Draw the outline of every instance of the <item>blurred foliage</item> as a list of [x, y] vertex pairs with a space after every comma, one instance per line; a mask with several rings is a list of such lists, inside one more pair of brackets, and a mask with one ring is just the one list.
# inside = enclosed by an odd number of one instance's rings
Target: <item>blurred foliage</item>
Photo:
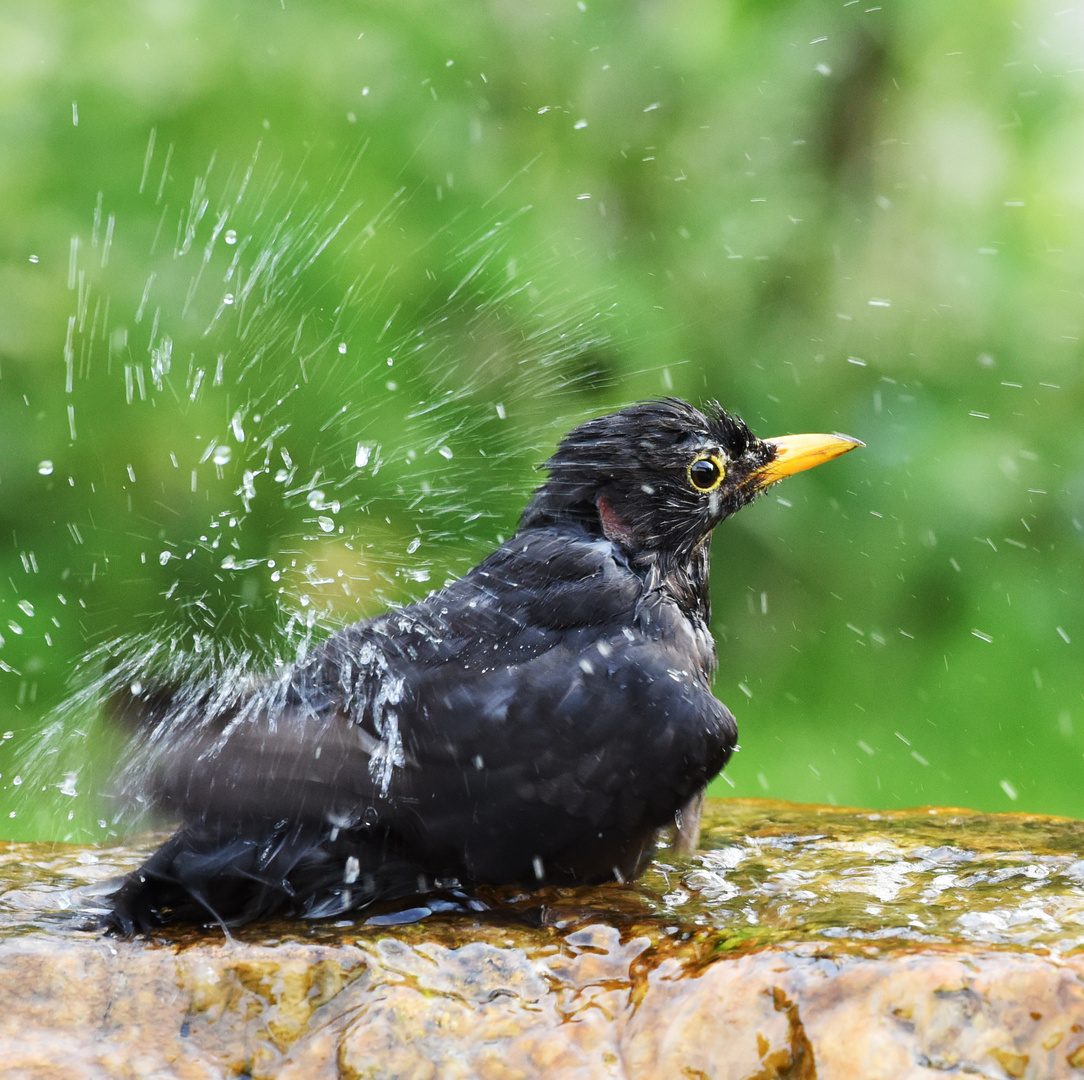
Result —
[[[719, 398], [762, 434], [838, 429], [866, 440], [868, 449], [788, 482], [723, 528], [714, 542], [713, 599], [721, 662], [716, 691], [739, 715], [743, 746], [717, 791], [863, 805], [951, 804], [1084, 815], [1081, 562], [1084, 551], [1084, 304], [1084, 14], [1044, 0], [822, 4], [814, 0], [520, 3], [168, 1], [103, 8], [70, 0], [0, 4], [0, 691], [0, 795], [11, 837], [96, 827], [91, 802], [70, 795], [106, 766], [82, 704], [60, 706], [94, 671], [80, 658], [113, 636], [139, 634], [195, 651], [215, 640], [254, 650], [412, 598], [463, 570], [508, 532], [558, 434], [585, 416], [656, 394]], [[54, 754], [58, 715], [78, 764], [20, 772], [20, 753]]]

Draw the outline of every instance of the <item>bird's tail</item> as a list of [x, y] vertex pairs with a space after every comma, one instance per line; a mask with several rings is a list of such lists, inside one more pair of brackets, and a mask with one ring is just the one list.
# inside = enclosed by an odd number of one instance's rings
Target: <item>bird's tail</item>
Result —
[[122, 936], [150, 932], [172, 922], [216, 923], [226, 928], [269, 916], [325, 918], [372, 904], [426, 892], [433, 887], [414, 865], [356, 830], [339, 831], [327, 826], [278, 822], [264, 829], [223, 831], [211, 825], [186, 825], [151, 856], [145, 864], [125, 877], [107, 901], [108, 908], [100, 920], [103, 928]]

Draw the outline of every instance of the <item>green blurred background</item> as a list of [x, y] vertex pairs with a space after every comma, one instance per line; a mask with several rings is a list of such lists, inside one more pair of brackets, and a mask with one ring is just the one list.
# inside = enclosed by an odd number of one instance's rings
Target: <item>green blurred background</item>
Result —
[[742, 748], [714, 792], [886, 807], [928, 803], [1084, 815], [1084, 612], [1079, 598], [1084, 537], [1084, 13], [1049, 2], [609, 2], [367, 3], [178, 0], [107, 5], [48, 0], [0, 4], [0, 722], [0, 819], [8, 836], [93, 834], [101, 810], [87, 797], [114, 747], [75, 692], [94, 675], [86, 653], [120, 634], [199, 656], [216, 640], [264, 659], [300, 636], [420, 595], [466, 568], [508, 533], [559, 434], [581, 419], [648, 396], [717, 397], [764, 435], [836, 429], [866, 440], [868, 448], [782, 485], [722, 529], [713, 543], [713, 606], [721, 663], [715, 689], [740, 718]]

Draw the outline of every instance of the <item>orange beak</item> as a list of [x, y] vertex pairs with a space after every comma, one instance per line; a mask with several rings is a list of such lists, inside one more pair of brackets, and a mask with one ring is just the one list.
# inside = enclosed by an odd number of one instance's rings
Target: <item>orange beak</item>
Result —
[[823, 434], [802, 434], [770, 438], [762, 441], [775, 449], [776, 457], [765, 466], [751, 474], [750, 479], [755, 489], [760, 489], [798, 472], [811, 468], [865, 444], [848, 436]]

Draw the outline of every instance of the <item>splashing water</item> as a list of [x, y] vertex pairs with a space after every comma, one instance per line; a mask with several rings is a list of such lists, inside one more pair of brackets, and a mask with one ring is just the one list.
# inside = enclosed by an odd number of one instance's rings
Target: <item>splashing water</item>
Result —
[[[67, 525], [77, 545], [65, 578], [94, 593], [98, 625], [109, 626], [109, 582], [152, 574], [161, 601], [141, 630], [94, 645], [73, 677], [77, 689], [42, 729], [20, 736], [18, 809], [30, 834], [94, 840], [128, 827], [152, 806], [163, 755], [203, 754], [211, 744], [203, 718], [233, 713], [232, 725], [275, 713], [279, 681], [329, 629], [421, 595], [427, 584], [458, 576], [512, 528], [513, 518], [491, 509], [495, 499], [516, 513], [535, 481], [531, 470], [560, 431], [581, 418], [562, 414], [584, 386], [603, 386], [606, 376], [591, 359], [608, 350], [608, 310], [597, 300], [539, 295], [528, 273], [503, 254], [510, 222], [500, 221], [424, 275], [434, 285], [417, 303], [425, 318], [412, 322], [399, 303], [382, 311], [382, 296], [398, 271], [377, 249], [410, 202], [399, 190], [374, 214], [351, 202], [351, 162], [318, 195], [258, 158], [221, 179], [214, 162], [178, 205], [168, 155], [156, 157], [152, 138], [146, 167], [163, 173], [146, 191], [176, 239], [146, 254], [147, 270], [137, 288], [110, 276], [122, 260], [93, 262], [90, 244], [72, 242], [74, 310], [66, 344], [73, 440], [116, 425], [155, 432], [160, 459], [129, 461], [114, 484], [95, 488], [103, 519], [125, 500], [135, 530], [97, 535], [93, 549], [82, 540], [100, 526], [80, 519]], [[392, 685], [370, 702], [379, 748], [370, 766], [384, 791], [403, 760]], [[119, 416], [94, 410], [102, 392], [121, 402]], [[92, 466], [74, 465], [71, 487], [90, 485]], [[168, 707], [147, 700], [157, 686], [174, 688]], [[0, 783], [14, 796], [14, 771], [0, 762]], [[142, 700], [147, 715], [134, 731], [132, 700]], [[106, 358], [100, 365], [75, 362], [97, 352]], [[37, 472], [52, 476], [54, 461], [43, 458]]]

